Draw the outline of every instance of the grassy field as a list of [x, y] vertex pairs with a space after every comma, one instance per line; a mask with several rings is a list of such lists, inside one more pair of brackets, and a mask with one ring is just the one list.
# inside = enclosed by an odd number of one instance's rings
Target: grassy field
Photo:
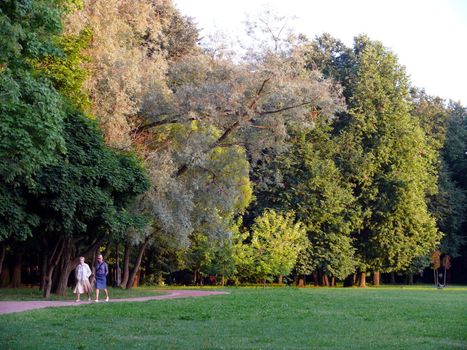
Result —
[[[77, 296], [73, 294], [73, 289], [68, 289], [66, 297], [51, 294], [50, 298], [44, 299], [42, 296], [42, 292], [37, 288], [22, 288], [16, 289], [0, 288], [0, 301], [13, 300], [19, 301], [42, 300], [75, 300]], [[113, 299], [150, 296], [165, 294], [159, 291], [156, 291], [154, 287], [142, 287], [140, 288], [126, 290], [119, 288], [109, 288], [109, 296]], [[81, 294], [81, 300], [87, 300], [87, 294]], [[105, 298], [105, 294], [102, 290], [99, 298]], [[96, 293], [91, 293], [94, 298]]]
[[2, 349], [220, 349], [467, 349], [467, 288], [456, 288], [441, 290], [430, 288], [327, 289], [321, 288], [225, 288], [231, 294], [188, 299], [162, 300], [139, 303], [93, 304], [75, 308], [45, 309], [0, 316], [0, 342]]

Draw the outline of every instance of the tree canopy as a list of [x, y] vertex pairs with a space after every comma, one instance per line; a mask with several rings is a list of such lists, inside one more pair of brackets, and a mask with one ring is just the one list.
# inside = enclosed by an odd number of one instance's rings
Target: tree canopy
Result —
[[467, 132], [466, 109], [459, 103], [444, 100], [412, 86], [395, 53], [365, 35], [356, 36], [352, 47], [326, 33], [311, 40], [288, 29], [285, 18], [266, 12], [256, 21], [246, 21], [253, 45], [234, 55], [223, 43], [201, 41], [195, 20], [183, 15], [170, 0], [111, 0], [107, 1], [75, 0], [1, 1], [0, 7], [0, 273], [6, 285], [19, 286], [22, 265], [39, 266], [44, 295], [66, 292], [67, 280], [80, 254], [92, 258], [100, 251], [110, 258], [114, 282], [127, 289], [139, 283], [250, 283], [291, 281], [311, 274], [315, 282], [333, 286], [336, 279], [364, 285], [368, 273], [403, 273], [411, 275], [427, 266], [434, 250], [445, 259], [465, 259]]

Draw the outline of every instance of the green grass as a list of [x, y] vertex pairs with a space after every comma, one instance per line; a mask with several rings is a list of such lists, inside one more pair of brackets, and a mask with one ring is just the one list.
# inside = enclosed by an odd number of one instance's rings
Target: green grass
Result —
[[[75, 300], [77, 295], [73, 294], [73, 289], [67, 290], [67, 294], [65, 297], [51, 294], [50, 298], [44, 299], [42, 296], [42, 292], [37, 288], [20, 288], [16, 289], [6, 288], [0, 288], [0, 301], [13, 300], [19, 301], [24, 300]], [[149, 296], [164, 294], [153, 287], [141, 287], [133, 289], [127, 290], [119, 288], [110, 288], [108, 289], [110, 297], [113, 299]], [[82, 300], [86, 300], [87, 294], [81, 295]], [[101, 290], [100, 297], [106, 296]], [[93, 298], [96, 293], [92, 293]]]
[[45, 309], [0, 316], [0, 343], [3, 349], [170, 349], [405, 349], [467, 349], [467, 288], [461, 288], [440, 290], [416, 287], [412, 288], [344, 289], [309, 288], [305, 289], [287, 288], [225, 288], [232, 294], [186, 299], [149, 301], [141, 303], [94, 304], [77, 307]]

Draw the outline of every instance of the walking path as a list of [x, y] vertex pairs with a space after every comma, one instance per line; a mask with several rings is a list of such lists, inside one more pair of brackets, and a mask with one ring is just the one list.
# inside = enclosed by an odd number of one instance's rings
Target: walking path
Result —
[[[0, 314], [4, 314], [21, 312], [29, 310], [51, 307], [76, 306], [96, 303], [93, 301], [83, 301], [79, 302], [71, 301], [0, 301]], [[124, 302], [141, 302], [151, 300], [172, 299], [177, 298], [198, 297], [214, 295], [229, 294], [228, 292], [214, 291], [188, 290], [165, 290], [162, 292], [167, 292], [168, 294], [152, 296], [116, 299], [110, 299], [109, 303]], [[106, 303], [103, 298], [99, 303]]]

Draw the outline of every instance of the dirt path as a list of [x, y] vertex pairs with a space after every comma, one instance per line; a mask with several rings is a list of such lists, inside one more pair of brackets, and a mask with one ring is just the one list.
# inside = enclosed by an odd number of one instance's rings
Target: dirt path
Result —
[[[71, 301], [0, 301], [0, 314], [4, 314], [21, 312], [29, 310], [51, 307], [77, 306], [95, 303], [94, 301], [83, 301], [79, 302]], [[227, 294], [227, 292], [191, 290], [165, 290], [162, 292], [167, 292], [168, 294], [152, 296], [116, 299], [110, 299], [109, 303], [126, 302], [141, 302], [151, 300], [172, 299], [177, 298], [198, 297], [214, 295]], [[99, 303], [106, 303], [103, 298]]]

